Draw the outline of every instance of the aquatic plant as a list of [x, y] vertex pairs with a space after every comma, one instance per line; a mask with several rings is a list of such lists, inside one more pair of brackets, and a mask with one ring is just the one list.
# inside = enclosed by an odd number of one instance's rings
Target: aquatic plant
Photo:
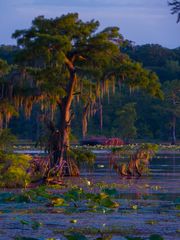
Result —
[[[136, 152], [131, 155], [130, 159], [128, 164], [124, 163], [119, 166], [118, 165], [115, 159], [115, 156], [118, 152], [119, 154], [119, 149], [114, 149], [112, 156], [111, 154], [110, 164], [114, 169], [115, 170], [122, 176], [140, 176], [148, 172], [148, 166], [150, 159], [154, 156], [158, 149], [158, 145], [154, 144], [150, 144], [146, 143], [148, 144], [142, 144], [136, 151]], [[122, 153], [122, 149], [120, 149], [120, 153]]]

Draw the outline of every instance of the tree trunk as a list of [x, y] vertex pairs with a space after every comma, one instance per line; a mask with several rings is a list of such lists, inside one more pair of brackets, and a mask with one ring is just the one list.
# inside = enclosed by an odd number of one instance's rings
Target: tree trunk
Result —
[[67, 106], [66, 101], [64, 101], [61, 106], [61, 118], [60, 131], [61, 135], [60, 142], [60, 151], [59, 164], [62, 164], [62, 161], [66, 159], [67, 157], [67, 151], [69, 150], [70, 144], [69, 140], [70, 136], [70, 125], [71, 121], [70, 116], [70, 110]]
[[[58, 158], [59, 174], [61, 176], [79, 176], [79, 169], [73, 159], [69, 156], [70, 144], [70, 126], [72, 118], [73, 115], [72, 115], [70, 107], [72, 105], [67, 101], [66, 101], [68, 98], [64, 100], [61, 106], [61, 117], [60, 134], [59, 149], [58, 154], [59, 160]], [[71, 100], [71, 102], [73, 98], [73, 94]]]
[[68, 85], [67, 88], [67, 96], [60, 100], [60, 105], [61, 116], [60, 129], [61, 135], [60, 150], [60, 154], [59, 163], [61, 164], [64, 158], [66, 159], [67, 152], [69, 149], [69, 144], [70, 130], [70, 126], [72, 118], [71, 111], [71, 106], [73, 99], [75, 87], [77, 79], [74, 66], [72, 62], [68, 59], [66, 59], [66, 64], [68, 68], [70, 76], [70, 80]]
[[70, 60], [66, 59], [66, 64], [68, 68], [70, 75], [70, 79], [69, 83], [67, 87], [67, 96], [61, 99], [60, 98], [59, 104], [61, 116], [60, 127], [59, 131], [60, 131], [59, 153], [59, 158], [58, 160], [59, 166], [62, 166], [64, 162], [65, 170], [64, 168], [65, 175], [72, 176], [77, 175], [79, 174], [79, 170], [75, 163], [74, 162], [68, 155], [68, 153], [70, 149], [70, 130], [71, 122], [73, 115], [71, 111], [71, 107], [74, 95], [75, 87], [77, 79], [75, 71], [73, 64]]
[[51, 169], [53, 169], [52, 173], [55, 177], [56, 174], [60, 176], [64, 175], [69, 176], [75, 176], [79, 175], [79, 169], [69, 155], [70, 145], [70, 128], [71, 122], [73, 115], [71, 111], [71, 107], [74, 95], [75, 87], [77, 79], [76, 76], [75, 70], [72, 62], [68, 59], [66, 59], [66, 64], [68, 68], [70, 76], [69, 83], [68, 83], [66, 91], [67, 95], [63, 98], [60, 97], [57, 103], [59, 107], [60, 111], [60, 122], [57, 130], [54, 125], [52, 125], [48, 128], [52, 131], [50, 142], [50, 152], [53, 153], [51, 157], [52, 158], [51, 165]]

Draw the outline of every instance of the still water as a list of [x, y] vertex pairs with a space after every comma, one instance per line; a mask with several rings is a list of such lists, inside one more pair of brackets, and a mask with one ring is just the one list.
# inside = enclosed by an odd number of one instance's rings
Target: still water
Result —
[[[12, 239], [18, 235], [32, 237], [44, 240], [49, 238], [60, 239], [65, 239], [57, 230], [73, 228], [75, 229], [84, 228], [98, 229], [111, 232], [112, 234], [112, 240], [117, 240], [126, 239], [125, 236], [140, 237], [147, 239], [152, 234], [160, 234], [164, 239], [175, 240], [180, 238], [180, 154], [166, 154], [156, 155], [150, 162], [150, 172], [149, 176], [143, 176], [139, 178], [121, 178], [114, 170], [109, 168], [109, 158], [107, 152], [98, 152], [96, 162], [91, 170], [85, 167], [82, 170], [81, 178], [65, 178], [64, 181], [68, 181], [74, 185], [83, 186], [86, 179], [94, 188], [101, 186], [115, 187], [119, 193], [119, 197], [117, 200], [120, 206], [117, 210], [110, 213], [76, 212], [69, 214], [65, 214], [60, 211], [52, 211], [43, 205], [35, 204], [8, 204], [0, 204], [0, 240]], [[18, 219], [19, 217], [31, 222], [35, 220], [44, 223], [36, 232], [29, 226], [20, 224]], [[95, 239], [95, 236], [90, 235], [87, 239]], [[69, 220], [76, 219], [75, 225]], [[119, 163], [125, 159], [118, 158]]]

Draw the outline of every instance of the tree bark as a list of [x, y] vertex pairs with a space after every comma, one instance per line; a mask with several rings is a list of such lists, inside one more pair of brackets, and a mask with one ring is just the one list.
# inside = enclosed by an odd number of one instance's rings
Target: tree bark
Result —
[[69, 84], [67, 87], [67, 96], [60, 100], [60, 110], [61, 114], [60, 131], [61, 135], [60, 144], [60, 151], [59, 164], [62, 164], [63, 160], [67, 161], [67, 153], [69, 149], [70, 145], [69, 139], [70, 137], [70, 127], [72, 118], [71, 109], [71, 105], [73, 100], [73, 96], [74, 90], [76, 83], [77, 79], [74, 66], [72, 62], [68, 59], [66, 59], [66, 64], [68, 68], [70, 76], [70, 79]]
[[58, 128], [55, 128], [55, 126], [50, 126], [49, 130], [50, 129], [52, 133], [51, 135], [50, 144], [50, 152], [53, 153], [51, 157], [52, 158], [51, 165], [51, 169], [54, 169], [53, 175], [59, 174], [59, 176], [65, 175], [66, 176], [78, 176], [79, 174], [79, 170], [75, 163], [74, 162], [70, 157], [68, 154], [70, 147], [70, 130], [71, 122], [73, 115], [71, 111], [71, 107], [74, 95], [75, 88], [77, 80], [75, 69], [73, 65], [73, 62], [66, 58], [65, 62], [67, 67], [69, 71], [69, 80], [66, 89], [66, 96], [62, 98], [60, 96], [58, 100], [57, 99], [57, 104], [59, 108], [60, 112], [60, 120]]
[[69, 144], [70, 126], [70, 120], [71, 122], [70, 115], [70, 110], [67, 106], [66, 99], [62, 102], [61, 108], [60, 106], [61, 112], [61, 118], [60, 131], [61, 135], [60, 142], [60, 151], [59, 164], [62, 164], [62, 162], [65, 158], [66, 159], [67, 152], [69, 149]]

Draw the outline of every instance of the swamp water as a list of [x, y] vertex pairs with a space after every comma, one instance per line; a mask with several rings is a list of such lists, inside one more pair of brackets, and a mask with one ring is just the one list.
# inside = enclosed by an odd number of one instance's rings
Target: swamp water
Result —
[[[120, 205], [114, 209], [104, 208], [86, 208], [86, 202], [76, 203], [74, 205], [58, 207], [47, 206], [44, 201], [40, 202], [0, 202], [0, 240], [17, 239], [21, 240], [23, 236], [38, 239], [68, 239], [64, 237], [64, 231], [80, 232], [89, 239], [98, 239], [96, 238], [117, 240], [126, 239], [134, 239], [131, 237], [140, 237], [148, 240], [150, 235], [155, 234], [161, 235], [165, 239], [173, 240], [180, 239], [180, 154], [175, 154], [157, 155], [150, 163], [150, 175], [139, 178], [121, 178], [115, 172], [109, 168], [109, 161], [105, 153], [98, 153], [96, 162], [92, 170], [82, 170], [81, 178], [65, 178], [64, 181], [73, 186], [79, 186], [91, 192], [101, 191], [103, 189], [115, 189], [119, 192], [113, 199]], [[54, 189], [53, 191], [62, 193], [67, 189]], [[0, 197], [6, 194], [7, 190], [1, 190]], [[82, 240], [85, 238], [68, 238]], [[161, 238], [151, 238], [155, 240]]]

